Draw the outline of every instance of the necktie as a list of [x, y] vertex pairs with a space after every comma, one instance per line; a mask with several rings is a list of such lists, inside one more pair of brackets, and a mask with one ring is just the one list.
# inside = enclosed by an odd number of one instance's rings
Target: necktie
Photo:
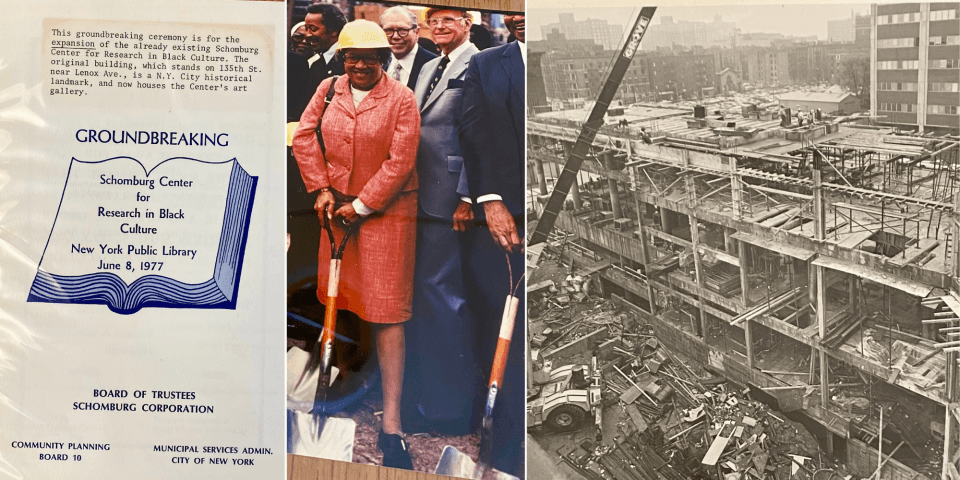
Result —
[[439, 82], [443, 74], [445, 67], [449, 64], [450, 60], [448, 56], [444, 55], [441, 59], [438, 66], [435, 74], [429, 85], [428, 90], [426, 96], [429, 97], [432, 93], [436, 86]]
[[398, 61], [395, 69], [394, 70], [392, 77], [393, 79], [399, 82], [401, 78], [400, 73], [402, 66]]

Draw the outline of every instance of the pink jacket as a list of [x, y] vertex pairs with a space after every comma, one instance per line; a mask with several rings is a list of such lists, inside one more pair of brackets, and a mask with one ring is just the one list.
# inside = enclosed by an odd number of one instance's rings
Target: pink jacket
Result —
[[418, 185], [415, 168], [416, 154], [420, 133], [420, 118], [414, 94], [403, 85], [388, 78], [380, 81], [359, 106], [355, 109], [348, 82], [346, 75], [340, 77], [335, 86], [336, 95], [324, 114], [322, 128], [326, 151], [326, 159], [321, 152], [314, 132], [331, 79], [323, 80], [303, 115], [293, 139], [293, 147], [307, 190], [312, 192], [327, 186], [347, 195], [358, 196], [365, 205], [376, 210], [383, 210], [399, 192], [416, 190]]

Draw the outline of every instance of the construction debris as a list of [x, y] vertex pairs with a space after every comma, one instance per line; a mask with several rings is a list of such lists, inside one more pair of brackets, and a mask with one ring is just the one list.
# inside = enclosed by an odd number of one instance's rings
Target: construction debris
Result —
[[[818, 442], [802, 425], [773, 412], [770, 407], [752, 398], [749, 389], [737, 387], [704, 371], [699, 373], [678, 358], [657, 340], [650, 329], [641, 327], [632, 338], [619, 337], [619, 346], [590, 372], [603, 378], [600, 402], [604, 408], [604, 416], [616, 419], [617, 434], [609, 432], [561, 448], [557, 453], [565, 464], [587, 479], [643, 480], [706, 478], [766, 478], [770, 475], [782, 475], [775, 478], [788, 478], [786, 472], [798, 469], [813, 471], [834, 466], [822, 464]], [[572, 395], [565, 399], [569, 404], [560, 407], [565, 415], [579, 423], [588, 417], [586, 410], [572, 415]], [[585, 367], [567, 365], [553, 369], [555, 377], [564, 377]], [[529, 423], [542, 433], [550, 434], [552, 422], [545, 422], [542, 417]], [[584, 330], [597, 326], [589, 321], [583, 321]], [[571, 357], [554, 355], [552, 359], [561, 362]], [[611, 313], [601, 307], [593, 313]], [[595, 332], [580, 339], [593, 339]], [[577, 380], [568, 380], [567, 385], [573, 385]], [[557, 350], [568, 350], [569, 344]]]
[[[828, 365], [829, 393], [821, 395], [819, 363], [809, 348], [770, 333], [754, 334], [754, 371], [771, 379], [761, 385], [732, 383], [713, 365], [714, 345], [734, 345], [725, 352], [733, 359], [745, 345], [728, 322], [722, 329], [708, 325], [707, 337], [722, 339], [711, 345], [710, 362], [704, 362], [702, 353], [670, 348], [701, 334], [699, 317], [669, 319], [670, 309], [665, 308], [659, 324], [644, 317], [621, 301], [604, 299], [606, 284], [598, 279], [625, 272], [596, 259], [569, 256], [570, 267], [542, 260], [535, 278], [545, 279], [529, 290], [529, 304], [539, 306], [538, 316], [530, 318], [530, 345], [536, 359], [528, 395], [528, 424], [536, 441], [547, 451], [558, 454], [562, 469], [593, 480], [728, 479], [842, 478], [865, 478], [879, 466], [884, 478], [902, 471], [915, 471], [917, 480], [934, 478], [942, 458], [942, 414], [908, 401], [890, 385], [893, 381], [931, 388], [943, 388], [943, 360], [933, 342], [890, 328], [889, 316], [862, 307], [829, 314], [823, 345], [857, 354], [889, 370], [887, 374], [872, 376], [838, 360]], [[777, 318], [819, 340], [806, 287], [789, 287], [728, 319], [733, 325]], [[820, 425], [810, 419], [811, 411], [843, 420], [833, 433], [807, 431]], [[829, 436], [840, 436], [844, 450], [834, 457]], [[587, 284], [592, 293], [575, 302], [557, 298], [582, 293]], [[548, 246], [541, 259], [549, 259], [557, 251]], [[676, 328], [683, 338], [673, 337], [665, 328]], [[886, 414], [882, 428], [878, 421], [882, 406]]]

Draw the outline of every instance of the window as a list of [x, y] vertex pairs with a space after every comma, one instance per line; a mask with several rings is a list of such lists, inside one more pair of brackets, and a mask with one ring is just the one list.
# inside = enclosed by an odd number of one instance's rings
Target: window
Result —
[[929, 84], [929, 91], [934, 92], [956, 92], [960, 91], [958, 88], [960, 84], [956, 83], [946, 82], [933, 82]]
[[940, 59], [938, 60], [930, 60], [928, 63], [930, 69], [953, 69], [960, 68], [960, 59]]
[[881, 61], [877, 62], [878, 70], [897, 70], [901, 69], [910, 70], [915, 70], [918, 68], [919, 64], [918, 60], [906, 60], [904, 61]]
[[912, 13], [885, 15], [878, 16], [877, 21], [878, 25], [891, 24], [918, 22], [920, 19], [920, 12], [914, 12]]
[[884, 91], [917, 91], [917, 83], [895, 82], [879, 82], [879, 90]]
[[930, 21], [945, 20], [949, 20], [958, 18], [957, 12], [956, 8], [952, 10], [936, 10], [930, 12]]
[[919, 40], [916, 36], [912, 38], [895, 38], [878, 40], [877, 43], [878, 48], [886, 48], [909, 47], [914, 47], [919, 45]]
[[954, 105], [928, 105], [927, 112], [929, 114], [951, 114], [956, 115], [958, 112], [958, 107]]
[[960, 35], [946, 35], [942, 36], [931, 36], [929, 41], [929, 45], [933, 46], [940, 45], [960, 45]]
[[890, 103], [880, 102], [878, 105], [878, 110], [882, 111], [899, 112], [904, 112], [909, 113], [916, 112], [916, 104], [908, 104]]

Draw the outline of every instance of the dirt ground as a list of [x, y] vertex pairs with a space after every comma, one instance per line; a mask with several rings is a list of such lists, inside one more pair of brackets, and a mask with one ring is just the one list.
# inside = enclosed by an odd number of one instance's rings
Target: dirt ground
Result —
[[[382, 394], [380, 388], [372, 388], [355, 403], [333, 416], [353, 419], [357, 425], [353, 451], [353, 462], [358, 463], [381, 465], [383, 458], [376, 445], [382, 418]], [[410, 449], [415, 471], [433, 473], [445, 446], [450, 445], [476, 459], [478, 454], [479, 435], [452, 436], [446, 437], [427, 434], [411, 434], [404, 436]], [[293, 345], [306, 350], [306, 342], [288, 339], [288, 348]]]
[[[380, 399], [381, 393], [379, 389], [371, 389], [358, 403], [352, 411], [341, 412], [335, 416], [351, 418], [357, 422], [357, 428], [353, 452], [353, 462], [380, 465], [382, 456], [376, 446], [377, 436], [380, 429], [382, 403]], [[475, 459], [478, 453], [479, 437], [475, 435], [471, 435], [451, 437], [435, 436], [428, 434], [412, 434], [405, 437], [413, 457], [414, 467], [416, 471], [433, 473], [440, 458], [443, 448], [447, 445], [453, 446]]]

